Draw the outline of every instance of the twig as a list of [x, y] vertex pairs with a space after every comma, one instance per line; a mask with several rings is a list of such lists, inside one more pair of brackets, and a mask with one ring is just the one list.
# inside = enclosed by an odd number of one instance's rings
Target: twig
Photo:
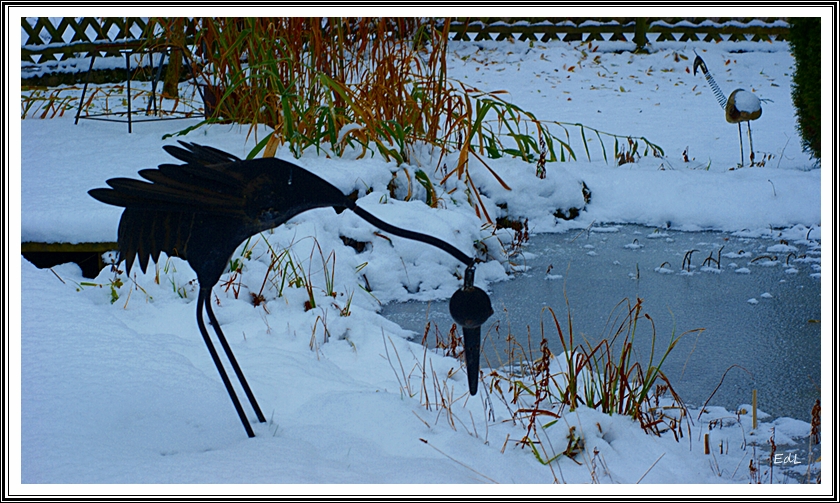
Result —
[[696, 249], [693, 249], [685, 253], [681, 268], [682, 270], [686, 270], [686, 261], [688, 265], [688, 272], [690, 272], [691, 259], [691, 255], [695, 252], [700, 251]]
[[644, 473], [639, 479], [636, 483], [639, 484], [641, 481], [650, 471], [658, 462], [665, 454], [665, 452], [663, 452], [654, 462]]
[[[393, 371], [398, 382], [400, 391], [402, 398], [404, 387], [396, 370], [391, 360], [390, 355], [387, 348], [387, 344], [385, 338], [384, 330], [382, 330], [382, 334], [383, 344], [385, 348], [386, 354], [386, 358]], [[313, 330], [313, 337], [314, 335], [314, 328]], [[393, 341], [392, 344], [393, 346]]]
[[777, 164], [777, 169], [779, 168], [781, 161], [783, 157], [784, 152], [790, 140], [790, 139], [789, 135], [780, 155], [779, 156], [779, 161]]
[[67, 284], [66, 283], [53, 269], [54, 268], [49, 268], [49, 269], [63, 284]]
[[709, 397], [704, 403], [700, 410], [697, 420], [699, 422], [700, 418], [705, 410], [706, 406], [714, 395], [718, 390], [722, 384], [724, 380], [727, 373], [733, 368], [737, 367], [746, 372], [751, 377], [753, 377], [751, 373], [745, 368], [737, 364], [734, 364], [729, 367], [726, 370], [723, 374], [719, 383], [715, 388]]
[[439, 449], [421, 437], [419, 440], [425, 444], [428, 445], [441, 454], [445, 456], [451, 460], [466, 468], [480, 476], [486, 479], [492, 483], [498, 484], [498, 482], [477, 471], [471, 467], [457, 460]]
[[738, 469], [743, 461], [749, 453], [747, 452], [749, 451], [745, 451], [744, 454], [739, 462], [736, 466], [732, 473], [732, 475], [730, 478], [734, 480], [735, 475], [736, 475]]
[[416, 413], [416, 411], [412, 411], [417, 418], [428, 428], [431, 429], [431, 426]]
[[587, 236], [587, 240], [589, 237], [589, 235], [593, 226], [594, 226], [595, 221], [593, 220], [588, 226], [580, 231], [570, 242], [571, 243], [573, 242], [585, 232], [586, 232]]

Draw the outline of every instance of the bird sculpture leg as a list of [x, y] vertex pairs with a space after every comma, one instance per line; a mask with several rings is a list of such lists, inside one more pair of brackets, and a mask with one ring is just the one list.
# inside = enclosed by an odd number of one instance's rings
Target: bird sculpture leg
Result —
[[209, 334], [204, 323], [203, 314], [205, 299], [209, 299], [209, 290], [201, 289], [199, 293], [197, 305], [197, 318], [199, 329], [210, 353], [216, 367], [221, 377], [236, 410], [245, 429], [248, 437], [255, 437], [254, 433], [229, 379], [225, 371], [221, 361], [210, 338]]
[[738, 121], [739, 139], [740, 155], [741, 159], [741, 163], [740, 163], [739, 167], [743, 167], [744, 165], [743, 147], [742, 136], [740, 121], [739, 123]]
[[752, 139], [751, 134], [750, 122], [748, 120], [747, 122], [748, 132], [748, 136], [750, 147], [750, 158], [751, 162], [750, 167], [754, 166], [754, 161], [755, 155], [754, 155]]
[[205, 298], [205, 306], [211, 325], [216, 333], [240, 383], [244, 389], [245, 393], [255, 412], [259, 422], [266, 422], [265, 418], [256, 400], [240, 367], [237, 362], [231, 349], [211, 308], [212, 304], [211, 298], [208, 294]]

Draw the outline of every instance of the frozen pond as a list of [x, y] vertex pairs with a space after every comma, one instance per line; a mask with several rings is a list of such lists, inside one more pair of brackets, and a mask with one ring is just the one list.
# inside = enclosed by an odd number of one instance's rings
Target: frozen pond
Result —
[[[732, 409], [751, 402], [752, 389], [757, 389], [759, 408], [775, 417], [784, 416], [808, 421], [820, 384], [820, 250], [818, 241], [781, 242], [765, 238], [745, 238], [717, 232], [677, 232], [630, 225], [593, 228], [590, 232], [533, 235], [526, 248], [527, 271], [506, 282], [491, 284], [490, 293], [495, 313], [482, 329], [491, 333], [485, 341], [485, 357], [497, 365], [507, 346], [505, 339], [510, 332], [525, 346], [530, 326], [532, 347], [539, 348], [541, 313], [544, 307], [554, 308], [565, 334], [567, 327], [565, 292], [569, 303], [576, 344], [585, 336], [592, 344], [608, 336], [611, 310], [623, 299], [643, 298], [643, 311], [651, 316], [656, 326], [656, 359], [662, 356], [674, 329], [677, 334], [702, 327], [705, 331], [685, 335], [665, 362], [662, 369], [686, 404], [700, 406], [708, 399], [729, 367], [736, 364], [750, 372], [733, 367], [710, 403]], [[404, 327], [422, 334], [427, 318], [445, 333], [452, 324], [447, 301], [386, 304], [382, 314]], [[642, 362], [650, 356], [651, 326], [640, 320], [634, 345]], [[553, 353], [563, 352], [551, 314], [544, 312], [545, 333]], [[681, 268], [687, 251], [693, 250], [690, 272]], [[612, 315], [621, 321], [627, 311], [626, 302]], [[701, 267], [708, 256], [717, 259], [720, 250], [720, 269], [713, 263]]]

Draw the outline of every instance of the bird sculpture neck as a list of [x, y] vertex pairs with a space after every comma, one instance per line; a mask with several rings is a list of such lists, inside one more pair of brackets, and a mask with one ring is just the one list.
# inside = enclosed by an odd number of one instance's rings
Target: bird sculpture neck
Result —
[[473, 264], [467, 267], [465, 271], [464, 280], [464, 289], [470, 289], [474, 287], [475, 265]]
[[475, 259], [470, 257], [452, 245], [438, 238], [394, 226], [379, 219], [351, 201], [348, 208], [366, 221], [384, 231], [404, 238], [422, 242], [438, 248], [448, 253], [463, 263], [469, 268], [474, 266]]
[[727, 99], [717, 84], [701, 57], [695, 53], [696, 57], [693, 65], [695, 76], [698, 68], [700, 68], [703, 73], [706, 80], [712, 90], [715, 97], [722, 109], [726, 110]]

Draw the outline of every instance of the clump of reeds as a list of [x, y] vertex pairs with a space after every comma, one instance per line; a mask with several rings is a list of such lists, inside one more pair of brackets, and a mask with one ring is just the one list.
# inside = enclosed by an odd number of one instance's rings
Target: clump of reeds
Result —
[[[250, 125], [252, 133], [260, 123], [271, 127], [272, 133], [257, 139], [251, 157], [262, 151], [272, 157], [281, 144], [297, 157], [310, 147], [329, 156], [364, 156], [373, 153], [398, 164], [433, 165], [444, 181], [453, 175], [465, 182], [472, 195], [477, 215], [492, 221], [468, 172], [470, 159], [479, 161], [506, 188], [510, 188], [482, 159], [509, 155], [538, 165], [537, 176], [545, 177], [544, 162], [577, 158], [570, 144], [569, 128], [579, 128], [588, 159], [587, 132], [594, 133], [600, 143], [604, 159], [608, 159], [602, 135], [613, 137], [617, 148], [619, 136], [598, 131], [583, 125], [543, 120], [502, 98], [506, 91], [484, 92], [448, 78], [446, 60], [450, 21], [418, 18], [197, 18], [190, 20], [160, 18], [150, 21], [161, 27], [159, 44], [185, 45], [185, 54], [191, 55], [191, 70], [203, 89], [207, 122], [234, 122]], [[643, 138], [621, 137], [630, 143], [634, 155], [642, 143], [646, 154], [661, 155], [662, 149]], [[457, 153], [456, 165], [447, 167], [445, 157]], [[549, 126], [559, 127], [563, 132], [555, 135]], [[188, 41], [182, 36], [184, 32], [195, 35]]]
[[[678, 336], [672, 332], [667, 348], [659, 358], [655, 358], [656, 332], [653, 321], [642, 309], [642, 299], [632, 303], [626, 298], [627, 313], [621, 318], [610, 317], [613, 335], [594, 344], [588, 341], [576, 342], [570, 315], [568, 319], [568, 329], [564, 331], [553, 310], [546, 307], [563, 348], [563, 355], [553, 355], [549, 349], [544, 329], [536, 359], [518, 343], [509, 341], [511, 359], [516, 362], [516, 372], [495, 371], [491, 373], [490, 392], [510, 404], [514, 414], [514, 421], [521, 420], [526, 432], [519, 443], [530, 448], [538, 460], [546, 464], [564, 454], [571, 458], [583, 450], [582, 442], [571, 429], [567, 436], [572, 447], [556, 452], [551, 449], [545, 431], [563, 418], [563, 409], [572, 411], [581, 405], [610, 415], [619, 414], [633, 418], [645, 432], [659, 436], [670, 432], [678, 442], [683, 436], [683, 419], [687, 417], [685, 406], [662, 369], [665, 360], [685, 333]], [[634, 344], [639, 321], [650, 322], [652, 334], [649, 356], [639, 359]], [[507, 393], [499, 384], [508, 382]], [[669, 403], [659, 403], [663, 397], [669, 397]]]

